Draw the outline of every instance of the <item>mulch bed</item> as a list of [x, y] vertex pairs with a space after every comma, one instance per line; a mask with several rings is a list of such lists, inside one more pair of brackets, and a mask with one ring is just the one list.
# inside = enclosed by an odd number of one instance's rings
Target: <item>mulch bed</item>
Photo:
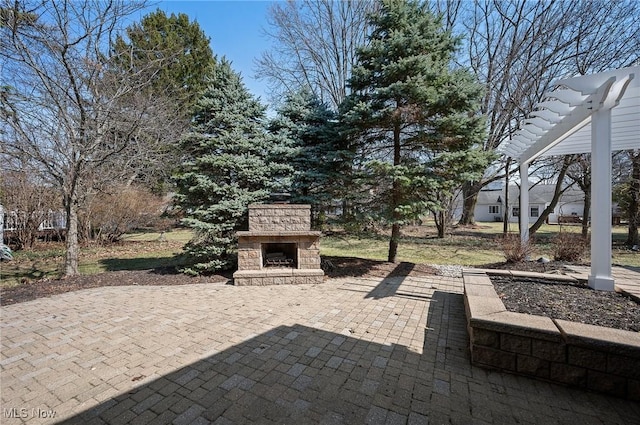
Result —
[[[537, 261], [525, 261], [521, 262], [503, 262], [486, 264], [481, 266], [480, 268], [489, 269], [512, 270], [545, 273], [561, 273], [570, 270], [566, 267], [567, 263], [559, 261], [552, 261], [543, 264]], [[577, 265], [579, 264], [572, 263], [572, 265]]]
[[322, 259], [322, 266], [325, 271], [325, 275], [330, 278], [357, 277], [394, 277], [407, 276], [416, 277], [436, 274], [438, 272], [434, 268], [427, 265], [410, 263], [406, 262], [394, 263], [350, 257], [330, 257], [324, 256]]
[[172, 269], [157, 269], [155, 270], [127, 271], [115, 271], [89, 275], [80, 275], [62, 279], [44, 279], [6, 288], [0, 289], [0, 306], [8, 305], [33, 300], [39, 298], [78, 290], [108, 286], [127, 286], [138, 285], [142, 286], [159, 285], [182, 285], [204, 283], [225, 283], [231, 278], [231, 272], [227, 275], [200, 276], [194, 277], [179, 273]]
[[570, 321], [618, 329], [640, 332], [640, 304], [635, 300], [617, 292], [611, 292], [597, 291], [590, 288], [584, 283], [568, 283], [552, 280], [525, 278], [515, 278], [503, 276], [489, 276], [498, 294], [508, 311], [531, 314]]

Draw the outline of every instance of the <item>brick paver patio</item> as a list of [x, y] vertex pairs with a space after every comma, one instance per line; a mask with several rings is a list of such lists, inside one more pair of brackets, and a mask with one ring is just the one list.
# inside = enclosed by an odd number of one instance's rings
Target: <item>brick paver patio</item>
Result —
[[214, 284], [162, 287], [107, 287], [70, 293], [1, 308], [2, 338], [1, 374], [2, 424], [26, 423], [131, 424], [449, 424], [640, 424], [640, 404], [470, 366], [463, 304], [461, 279], [444, 277], [375, 279], [353, 278], [330, 280], [322, 285], [242, 287]]

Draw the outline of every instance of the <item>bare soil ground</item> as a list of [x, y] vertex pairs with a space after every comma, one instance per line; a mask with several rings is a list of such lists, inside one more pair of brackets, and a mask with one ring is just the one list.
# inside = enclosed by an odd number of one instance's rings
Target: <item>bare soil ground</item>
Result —
[[637, 332], [640, 332], [640, 303], [625, 295], [615, 292], [595, 291], [583, 283], [568, 283], [555, 280], [520, 278], [515, 279], [510, 277], [500, 276], [490, 276], [491, 280], [498, 294], [508, 311], [544, 316], [554, 319], [558, 319]]
[[179, 273], [172, 269], [157, 269], [153, 270], [116, 271], [87, 275], [81, 275], [60, 279], [43, 279], [36, 281], [32, 281], [16, 286], [0, 289], [0, 305], [6, 305], [18, 303], [63, 293], [85, 289], [107, 286], [158, 285], [182, 285], [202, 283], [214, 283], [227, 282], [231, 276], [230, 272], [228, 276], [223, 275], [203, 276], [194, 277]]
[[[482, 265], [482, 268], [489, 269], [514, 270], [542, 273], [555, 274], [559, 274], [570, 270], [566, 267], [567, 263], [558, 261], [551, 261], [545, 264], [535, 261], [526, 261], [522, 262], [502, 262]], [[571, 263], [574, 265], [588, 265], [587, 263], [583, 264]]]

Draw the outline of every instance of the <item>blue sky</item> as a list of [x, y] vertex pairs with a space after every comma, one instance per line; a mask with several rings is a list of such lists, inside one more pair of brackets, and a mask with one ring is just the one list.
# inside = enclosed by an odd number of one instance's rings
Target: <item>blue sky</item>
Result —
[[183, 13], [189, 16], [190, 21], [197, 21], [201, 28], [210, 39], [213, 53], [219, 57], [226, 56], [232, 63], [234, 70], [241, 73], [244, 83], [252, 94], [260, 97], [263, 103], [267, 103], [266, 90], [266, 81], [258, 81], [254, 78], [255, 70], [254, 59], [258, 58], [263, 51], [267, 50], [270, 44], [262, 33], [266, 26], [267, 11], [272, 1], [231, 1], [210, 0], [206, 1], [164, 1], [151, 5], [144, 14], [152, 12], [158, 8], [168, 14], [175, 13]]

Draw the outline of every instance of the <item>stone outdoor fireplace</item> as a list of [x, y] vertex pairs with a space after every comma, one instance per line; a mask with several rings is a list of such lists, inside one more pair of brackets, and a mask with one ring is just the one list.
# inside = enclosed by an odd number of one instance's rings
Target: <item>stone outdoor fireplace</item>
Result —
[[319, 244], [320, 232], [310, 230], [311, 205], [281, 204], [254, 204], [249, 206], [249, 231], [238, 231], [238, 270], [233, 276], [235, 285], [313, 284], [323, 282], [324, 273], [320, 266]]

